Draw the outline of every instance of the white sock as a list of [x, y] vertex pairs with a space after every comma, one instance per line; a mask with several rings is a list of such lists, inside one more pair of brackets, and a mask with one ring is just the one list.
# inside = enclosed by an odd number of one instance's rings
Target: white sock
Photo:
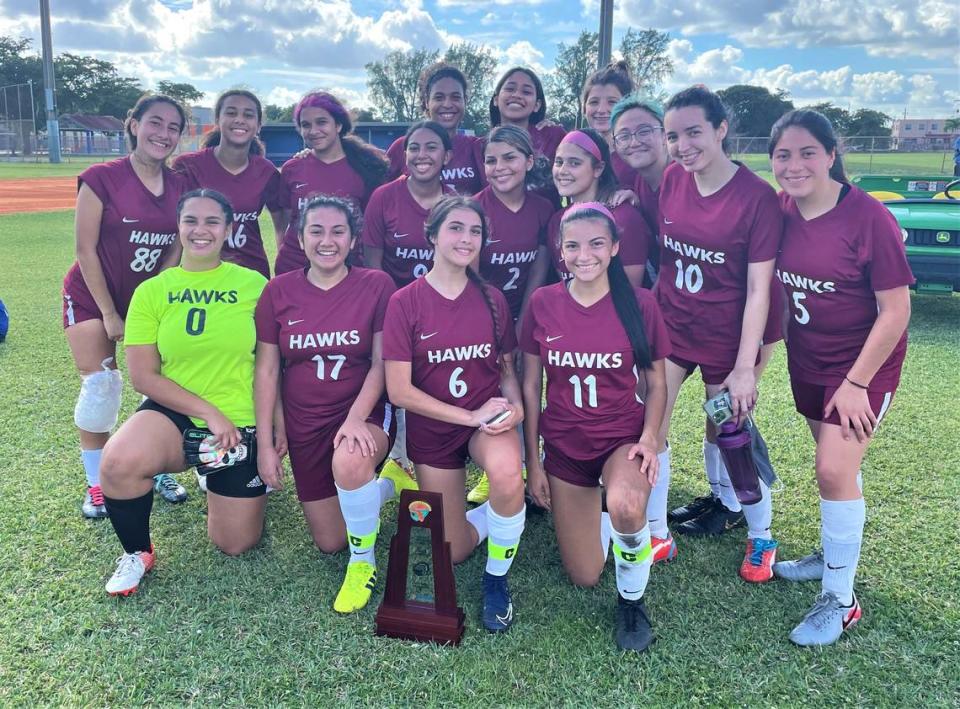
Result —
[[375, 480], [379, 491], [379, 498], [381, 506], [388, 501], [394, 498], [396, 494], [394, 481], [390, 479], [381, 477]]
[[720, 500], [727, 509], [733, 512], [739, 512], [742, 508], [740, 503], [737, 498], [724, 461], [722, 455], [718, 455], [719, 469], [718, 467], [719, 476]]
[[720, 453], [717, 444], [706, 439], [703, 440], [703, 452], [706, 476], [712, 494], [714, 498], [720, 498], [720, 474], [719, 470], [720, 460]]
[[759, 483], [762, 497], [760, 501], [751, 505], [743, 505], [742, 507], [748, 528], [748, 538], [772, 540], [771, 530], [772, 518], [772, 501], [769, 487], [761, 479]]
[[622, 533], [612, 528], [617, 589], [620, 595], [627, 600], [637, 600], [641, 598], [648, 582], [652, 563], [652, 554], [649, 525], [645, 525], [641, 530], [631, 533]]
[[347, 531], [347, 535], [350, 552], [350, 563], [365, 562], [376, 565], [374, 550], [379, 524], [379, 514], [381, 494], [376, 480], [372, 480], [355, 490], [346, 490], [337, 486], [337, 495]]
[[488, 519], [487, 510], [489, 507], [489, 502], [486, 502], [466, 512], [466, 520], [476, 529], [478, 536], [478, 545], [486, 539], [488, 535]]
[[396, 421], [396, 436], [394, 445], [388, 455], [389, 458], [397, 461], [403, 467], [408, 469], [413, 465], [407, 456], [406, 441], [406, 428], [405, 409], [395, 408], [394, 413]]
[[526, 511], [525, 506], [517, 513], [508, 517], [501, 516], [487, 503], [487, 519], [489, 534], [487, 541], [488, 554], [486, 566], [486, 572], [496, 576], [503, 576], [508, 572], [515, 558], [520, 539], [524, 528]]
[[102, 454], [102, 449], [95, 449], [91, 450], [81, 450], [81, 458], [87, 481], [88, 487], [99, 485], [99, 471]]
[[657, 483], [651, 490], [648, 501], [646, 515], [650, 534], [659, 538], [666, 538], [669, 534], [667, 523], [667, 499], [669, 490], [671, 474], [671, 451], [669, 447], [663, 452], [658, 454], [659, 466], [659, 477]]
[[865, 502], [862, 497], [856, 500], [834, 501], [821, 499], [822, 530], [821, 534], [824, 558], [824, 569], [822, 583], [822, 591], [835, 593], [843, 605], [851, 605], [853, 598], [853, 586], [860, 553], [865, 519]]
[[605, 561], [608, 554], [610, 541], [613, 531], [609, 513], [607, 512], [601, 512], [600, 529], [600, 535], [601, 551]]

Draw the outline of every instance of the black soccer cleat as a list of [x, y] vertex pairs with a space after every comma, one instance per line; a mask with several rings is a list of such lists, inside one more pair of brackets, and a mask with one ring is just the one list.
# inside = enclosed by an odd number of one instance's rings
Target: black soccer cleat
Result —
[[711, 508], [715, 499], [711, 493], [703, 496], [698, 496], [685, 505], [675, 508], [667, 513], [667, 517], [668, 521], [674, 524], [680, 524], [696, 518]]
[[651, 623], [647, 615], [643, 598], [634, 601], [626, 599], [618, 595], [615, 623], [615, 640], [619, 649], [626, 651], [643, 652], [654, 642], [655, 637]]
[[482, 580], [483, 600], [482, 623], [486, 630], [492, 633], [504, 632], [509, 629], [514, 620], [514, 614], [511, 595], [507, 581], [506, 575], [500, 576], [493, 575], [485, 571]]
[[745, 518], [742, 511], [734, 512], [725, 507], [719, 499], [715, 499], [710, 508], [698, 517], [687, 521], [675, 527], [674, 531], [678, 534], [689, 536], [719, 536], [737, 527], [745, 526]]

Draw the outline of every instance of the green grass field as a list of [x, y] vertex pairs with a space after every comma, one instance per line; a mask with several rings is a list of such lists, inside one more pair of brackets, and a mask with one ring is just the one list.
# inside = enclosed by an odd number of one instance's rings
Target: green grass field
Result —
[[[653, 571], [646, 599], [659, 639], [645, 657], [622, 656], [611, 642], [616, 589], [610, 563], [597, 589], [571, 588], [560, 566], [549, 516], [531, 517], [511, 576], [518, 621], [508, 635], [491, 638], [478, 625], [482, 553], [456, 569], [459, 599], [468, 616], [468, 632], [461, 648], [443, 648], [377, 638], [371, 632], [383, 580], [369, 609], [341, 618], [330, 610], [348, 555], [323, 556], [312, 547], [292, 489], [271, 495], [263, 543], [240, 559], [217, 553], [205, 536], [204, 500], [190, 475], [183, 476], [191, 499], [177, 508], [157, 500], [152, 526], [159, 562], [136, 596], [117, 601], [102, 591], [120, 549], [108, 521], [87, 522], [78, 513], [84, 483], [71, 416], [79, 385], [60, 326], [59, 281], [73, 259], [72, 211], [0, 217], [0, 295], [11, 311], [12, 331], [0, 350], [0, 461], [0, 705], [343, 705], [718, 706], [899, 706], [956, 707], [960, 702], [960, 575], [957, 565], [960, 451], [956, 431], [960, 415], [959, 298], [915, 297], [910, 350], [900, 391], [864, 466], [869, 515], [857, 589], [866, 615], [833, 649], [814, 651], [792, 647], [786, 635], [812, 603], [818, 584], [748, 586], [736, 576], [745, 543], [742, 529], [718, 540], [681, 541], [678, 561]], [[804, 424], [792, 409], [782, 349], [762, 381], [759, 418], [785, 489], [774, 497], [775, 533], [787, 558], [804, 554], [819, 543], [819, 513], [812, 471], [813, 448]], [[675, 457], [671, 503], [681, 503], [705, 488], [699, 454], [702, 429], [696, 387], [690, 383], [682, 395], [672, 439]], [[396, 504], [384, 510], [378, 561], [385, 574], [387, 541], [395, 530]], [[128, 414], [138, 399], [130, 389], [123, 400]]]

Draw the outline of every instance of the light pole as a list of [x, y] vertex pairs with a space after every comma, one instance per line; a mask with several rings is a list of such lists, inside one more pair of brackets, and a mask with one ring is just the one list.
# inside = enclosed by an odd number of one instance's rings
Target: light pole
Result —
[[598, 69], [606, 66], [610, 61], [612, 49], [613, 9], [613, 0], [601, 0], [598, 58]]
[[48, 154], [50, 163], [61, 163], [61, 158], [59, 127], [55, 96], [55, 84], [52, 47], [52, 40], [50, 20], [49, 0], [39, 0], [40, 7], [43, 73], [45, 102], [47, 116]]

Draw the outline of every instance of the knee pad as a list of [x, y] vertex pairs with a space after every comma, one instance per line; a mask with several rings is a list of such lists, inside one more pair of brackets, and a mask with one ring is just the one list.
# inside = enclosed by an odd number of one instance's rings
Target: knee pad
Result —
[[92, 374], [83, 375], [81, 389], [74, 412], [75, 425], [82, 430], [97, 433], [108, 433], [116, 426], [121, 405], [122, 387], [122, 377], [119, 371], [106, 366], [113, 358], [109, 358], [102, 363], [103, 370]]

